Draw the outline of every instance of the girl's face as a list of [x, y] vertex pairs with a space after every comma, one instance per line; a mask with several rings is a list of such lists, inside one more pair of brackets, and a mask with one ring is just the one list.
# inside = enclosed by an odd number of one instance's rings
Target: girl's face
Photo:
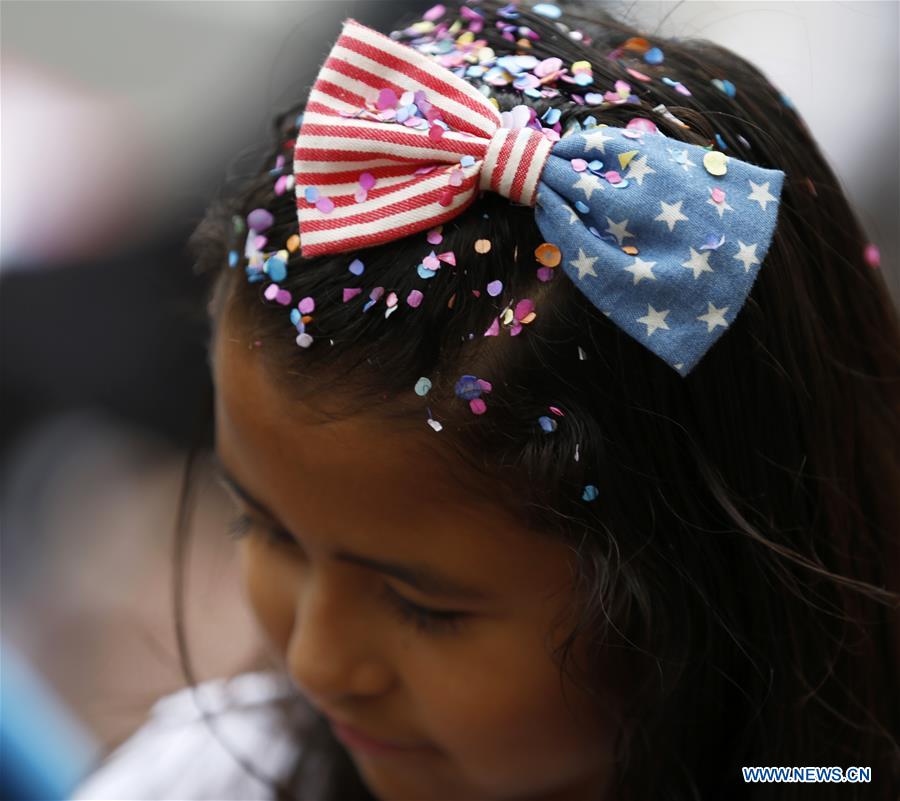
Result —
[[[217, 454], [224, 472], [237, 487], [238, 502], [252, 522], [250, 534], [239, 545], [246, 594], [262, 629], [300, 691], [322, 712], [375, 738], [414, 745], [414, 749], [375, 754], [347, 746], [364, 780], [382, 801], [417, 799], [567, 801], [602, 798], [612, 776], [611, 747], [617, 728], [614, 698], [601, 705], [562, 681], [549, 653], [568, 631], [558, 618], [572, 596], [567, 547], [518, 527], [500, 507], [460, 488], [411, 434], [398, 435], [368, 418], [324, 423], [280, 392], [244, 336], [223, 319], [214, 343]], [[414, 607], [426, 607], [444, 620], [425, 616]], [[441, 437], [423, 424], [424, 436]]]

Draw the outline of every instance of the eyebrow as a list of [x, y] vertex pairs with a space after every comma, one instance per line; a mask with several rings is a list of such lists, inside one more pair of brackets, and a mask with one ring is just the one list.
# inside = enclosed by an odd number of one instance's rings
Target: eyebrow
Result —
[[[385, 561], [339, 549], [334, 556], [338, 561], [363, 566], [393, 577], [426, 594], [451, 600], [472, 602], [490, 600], [490, 596], [483, 590], [450, 577], [431, 568], [419, 565], [407, 565]], [[256, 498], [234, 478], [215, 452], [212, 459], [213, 466], [218, 478], [246, 504], [260, 514], [275, 523], [283, 532], [296, 539], [286, 526], [260, 501]]]

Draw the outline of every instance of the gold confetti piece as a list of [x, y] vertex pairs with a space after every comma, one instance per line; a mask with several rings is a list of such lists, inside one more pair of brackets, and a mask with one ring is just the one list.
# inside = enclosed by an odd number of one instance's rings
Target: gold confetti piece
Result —
[[491, 241], [487, 239], [479, 239], [475, 241], [474, 246], [475, 251], [480, 254], [485, 254], [490, 252], [492, 245]]
[[536, 248], [535, 252], [535, 256], [538, 262], [544, 266], [551, 267], [557, 267], [561, 261], [561, 251], [557, 246], [551, 243], [543, 243]]
[[286, 245], [287, 249], [290, 253], [294, 253], [299, 249], [300, 245], [300, 237], [294, 233], [287, 241]]
[[635, 150], [631, 150], [623, 153], [618, 154], [618, 158], [620, 166], [620, 169], [625, 169], [633, 158], [637, 155], [639, 151]]
[[727, 156], [723, 153], [719, 151], [708, 151], [703, 158], [703, 163], [706, 170], [712, 175], [719, 176], [726, 174], [727, 170]]
[[520, 323], [525, 324], [530, 324], [536, 317], [536, 312], [532, 311], [520, 320]]
[[456, 299], [457, 295], [455, 291], [454, 293], [451, 297], [448, 302], [448, 309], [453, 309]]
[[639, 252], [638, 248], [632, 245], [628, 245], [621, 248], [623, 252], [629, 255], [637, 255]]

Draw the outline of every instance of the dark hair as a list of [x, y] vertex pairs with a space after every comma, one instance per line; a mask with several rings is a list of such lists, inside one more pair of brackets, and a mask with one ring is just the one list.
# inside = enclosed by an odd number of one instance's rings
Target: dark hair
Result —
[[[426, 283], [414, 269], [429, 249], [422, 234], [363, 251], [308, 259], [292, 254], [283, 286], [296, 298], [316, 297], [311, 348], [299, 348], [284, 308], [262, 300], [262, 284], [246, 282], [242, 263], [229, 271], [228, 251], [237, 248], [231, 219], [263, 206], [275, 215], [267, 249], [283, 247], [297, 227], [293, 194], [274, 194], [272, 166], [279, 153], [289, 166], [299, 104], [275, 116], [275, 145], [250, 179], [216, 199], [190, 240], [198, 269], [228, 291], [228, 304], [287, 393], [348, 403], [344, 413], [388, 417], [398, 425], [425, 427], [427, 413], [444, 424], [432, 441], [517, 492], [503, 496], [527, 525], [568, 542], [578, 558], [576, 624], [556, 658], [590, 689], [612, 651], [627, 666], [629, 723], [618, 742], [618, 799], [798, 798], [796, 784], [745, 784], [740, 766], [871, 766], [872, 784], [853, 785], [863, 797], [895, 799], [900, 791], [900, 642], [898, 638], [900, 491], [900, 322], [881, 274], [863, 259], [867, 238], [840, 185], [798, 112], [755, 66], [712, 42], [643, 35], [597, 7], [563, 3], [559, 23], [521, 8], [518, 22], [538, 34], [529, 51], [537, 56], [590, 61], [598, 88], [627, 80], [642, 102], [606, 107], [575, 104], [569, 95], [581, 88], [560, 83], [561, 97], [536, 103], [511, 89], [493, 89], [502, 110], [520, 103], [562, 109], [561, 125], [593, 115], [600, 124], [623, 125], [635, 115], [649, 118], [668, 136], [705, 147], [720, 139], [735, 158], [786, 172], [776, 234], [758, 278], [737, 320], [686, 378], [617, 328], [562, 276], [544, 284], [535, 277], [534, 249], [543, 241], [530, 210], [487, 192], [443, 229], [443, 248], [463, 257]], [[325, 799], [373, 799], [345, 751], [320, 719], [302, 737], [304, 754], [281, 796]], [[538, 316], [518, 337], [481, 337], [507, 298], [533, 298]], [[630, 37], [644, 36], [665, 52], [665, 69], [606, 56]], [[492, 381], [487, 413], [476, 417], [454, 394], [454, 383], [465, 373]], [[386, 320], [381, 302], [364, 313], [361, 307], [376, 286], [404, 298], [415, 288], [427, 296], [419, 309], [400, 308]], [[498, 55], [519, 49], [494, 26], [501, 3], [484, 0], [484, 37]], [[357, 256], [366, 265], [359, 298], [342, 303], [348, 263]], [[590, 643], [586, 673], [571, 671], [570, 646], [582, 636]], [[545, 433], [537, 422], [551, 404], [566, 412], [554, 433]], [[848, 785], [818, 784], [816, 799], [848, 798]], [[503, 297], [473, 296], [496, 278], [504, 283]], [[324, 778], [317, 795], [307, 795], [312, 763]], [[426, 401], [412, 391], [421, 375], [434, 382]], [[658, 77], [674, 77], [690, 88], [689, 98]], [[654, 108], [660, 103], [687, 125], [680, 127]], [[474, 254], [476, 239], [492, 241], [490, 254]], [[581, 499], [586, 483], [600, 488], [596, 501]], [[655, 77], [651, 83], [633, 79], [628, 65]], [[733, 97], [711, 82], [716, 78], [734, 83]]]

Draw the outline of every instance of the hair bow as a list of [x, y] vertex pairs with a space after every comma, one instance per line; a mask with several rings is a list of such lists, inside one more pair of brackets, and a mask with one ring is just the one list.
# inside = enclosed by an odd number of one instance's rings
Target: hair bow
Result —
[[293, 166], [302, 256], [310, 257], [364, 248], [408, 236], [458, 216], [483, 191], [494, 191], [517, 203], [535, 207], [536, 224], [546, 240], [560, 248], [562, 269], [586, 297], [618, 326], [685, 376], [737, 316], [751, 289], [774, 234], [784, 174], [660, 134], [648, 119], [627, 127], [597, 126], [553, 140], [516, 113], [500, 112], [475, 86], [420, 52], [348, 18], [311, 90], [296, 140]]

